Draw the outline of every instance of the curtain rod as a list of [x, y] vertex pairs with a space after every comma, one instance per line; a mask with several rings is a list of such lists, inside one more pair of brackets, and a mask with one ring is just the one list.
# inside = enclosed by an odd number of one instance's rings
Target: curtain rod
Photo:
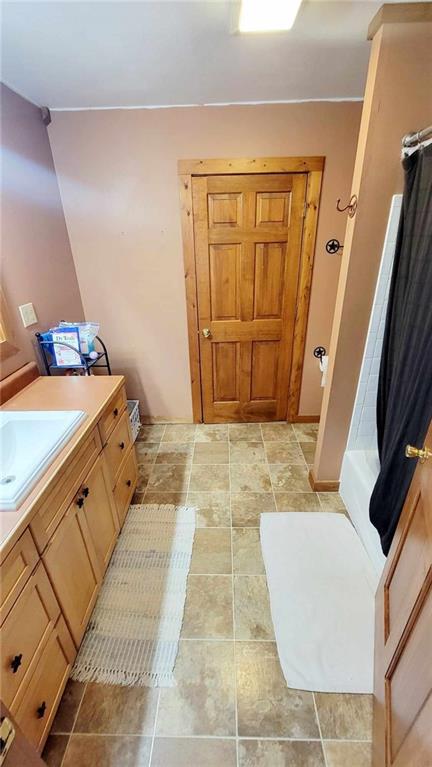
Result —
[[432, 138], [432, 125], [417, 132], [410, 133], [405, 135], [402, 140], [402, 146], [406, 148], [411, 148], [420, 144], [428, 139]]

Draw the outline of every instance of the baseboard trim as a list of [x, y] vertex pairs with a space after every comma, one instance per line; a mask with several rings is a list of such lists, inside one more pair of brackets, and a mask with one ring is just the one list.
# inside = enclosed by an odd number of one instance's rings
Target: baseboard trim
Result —
[[313, 469], [311, 469], [309, 473], [309, 482], [312, 488], [316, 492], [338, 492], [340, 484], [340, 481], [328, 481], [316, 480], [313, 473]]
[[296, 423], [319, 423], [320, 419], [320, 415], [295, 415], [291, 420], [291, 422]]

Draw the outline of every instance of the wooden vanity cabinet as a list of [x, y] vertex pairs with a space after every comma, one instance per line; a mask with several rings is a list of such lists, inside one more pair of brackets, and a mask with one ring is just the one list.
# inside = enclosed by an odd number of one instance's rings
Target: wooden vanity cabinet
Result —
[[27, 738], [40, 752], [43, 747], [81, 641], [89, 620], [107, 567], [137, 482], [137, 464], [126, 406], [125, 386], [118, 387], [83, 436], [81, 441], [52, 481], [43, 488], [25, 528], [0, 566], [0, 640], [2, 651], [0, 674], [1, 697]]

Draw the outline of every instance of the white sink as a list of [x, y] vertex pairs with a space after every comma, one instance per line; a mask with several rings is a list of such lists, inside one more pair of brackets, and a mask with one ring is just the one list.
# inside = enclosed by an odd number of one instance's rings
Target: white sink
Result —
[[0, 411], [0, 510], [16, 510], [27, 496], [40, 477], [70, 437], [76, 430], [87, 414], [82, 411]]

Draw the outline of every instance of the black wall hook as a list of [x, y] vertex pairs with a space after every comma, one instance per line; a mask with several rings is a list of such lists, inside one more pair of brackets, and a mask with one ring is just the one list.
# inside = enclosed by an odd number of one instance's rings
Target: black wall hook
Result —
[[330, 238], [332, 239], [328, 240], [325, 246], [327, 253], [331, 254], [335, 254], [339, 252], [339, 250], [343, 250], [343, 246], [338, 239], [334, 238]]
[[357, 195], [353, 194], [350, 199], [349, 203], [343, 208], [340, 207], [341, 198], [338, 198], [336, 208], [339, 212], [343, 212], [347, 211], [350, 218], [354, 217], [357, 209], [358, 204], [358, 200]]
[[316, 346], [313, 352], [314, 356], [315, 357], [321, 360], [327, 353], [325, 347], [320, 346]]

